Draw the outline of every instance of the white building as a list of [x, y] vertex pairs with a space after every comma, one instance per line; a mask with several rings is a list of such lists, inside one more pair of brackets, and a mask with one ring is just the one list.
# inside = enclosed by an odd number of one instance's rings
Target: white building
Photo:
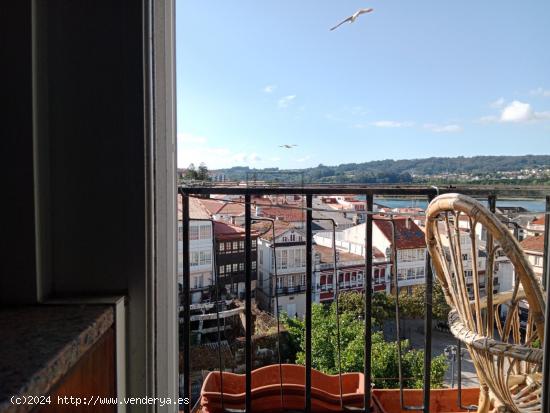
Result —
[[[366, 283], [364, 276], [365, 266], [365, 257], [337, 249], [336, 254], [336, 258], [337, 274], [334, 278], [334, 251], [332, 247], [332, 239], [329, 238], [330, 245], [325, 246], [318, 243], [314, 246], [313, 254], [314, 262], [313, 274], [314, 278], [313, 288], [314, 294], [313, 302], [330, 303], [335, 299], [337, 284], [339, 292], [351, 291], [362, 292], [364, 291]], [[385, 260], [384, 254], [373, 247], [372, 292], [386, 292], [386, 274], [389, 274], [390, 268], [389, 262]], [[326, 243], [327, 239], [317, 237], [318, 240]]]
[[[395, 238], [397, 246], [397, 274], [399, 287], [400, 291], [404, 289], [410, 292], [417, 285], [424, 284], [425, 280], [426, 248], [424, 232], [410, 219], [403, 217], [395, 217], [393, 222], [395, 226]], [[382, 252], [386, 261], [391, 261], [392, 233], [392, 225], [390, 221], [373, 218], [373, 246]], [[353, 244], [365, 247], [365, 223], [342, 231], [339, 237], [341, 241], [347, 241]], [[395, 291], [394, 280], [391, 279], [391, 274], [387, 274], [387, 292]]]
[[524, 239], [520, 244], [524, 251], [525, 256], [533, 268], [535, 274], [542, 279], [543, 272], [544, 256], [544, 235], [539, 235], [537, 236], [531, 236]]
[[[210, 216], [197, 199], [190, 197], [189, 211], [191, 220], [189, 226], [190, 256], [189, 254], [190, 268], [190, 284], [192, 303], [199, 303], [203, 301], [203, 297], [209, 297], [208, 292], [212, 283], [213, 275], [213, 244], [212, 223], [209, 221], [199, 221], [204, 219], [209, 220]], [[182, 214], [181, 201], [179, 201], [178, 211], [178, 283], [182, 288], [183, 284], [182, 243], [183, 236], [182, 223]]]
[[[258, 278], [256, 288], [256, 303], [264, 310], [276, 314], [275, 293], [277, 293], [279, 304], [279, 310], [293, 316], [303, 317], [305, 312], [306, 260], [305, 235], [298, 229], [284, 222], [276, 221], [275, 232], [275, 240], [269, 225], [261, 225], [255, 224], [254, 228], [260, 233], [257, 243], [258, 251]], [[273, 250], [276, 251], [277, 270], [275, 273], [274, 257]]]

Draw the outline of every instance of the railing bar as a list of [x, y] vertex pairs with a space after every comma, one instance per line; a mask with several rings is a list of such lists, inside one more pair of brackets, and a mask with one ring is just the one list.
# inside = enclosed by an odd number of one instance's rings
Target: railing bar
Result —
[[397, 252], [395, 224], [392, 217], [390, 221], [391, 229], [391, 250], [392, 272], [395, 288], [395, 310], [396, 332], [398, 355], [398, 373], [399, 379], [400, 401], [400, 405], [402, 409], [405, 409], [404, 398], [404, 387], [402, 369], [402, 354], [401, 347], [400, 326], [399, 297], [399, 288], [397, 266]]
[[183, 286], [182, 290], [183, 300], [183, 357], [184, 393], [183, 398], [189, 400], [190, 402], [183, 405], [183, 411], [186, 413], [190, 412], [191, 403], [190, 363], [190, 306], [191, 302], [190, 291], [190, 273], [189, 250], [189, 197], [182, 195], [182, 266]]
[[[429, 413], [430, 409], [431, 370], [432, 352], [432, 331], [433, 305], [433, 277], [431, 263], [431, 257], [426, 248], [425, 271], [425, 309], [424, 332], [424, 353], [423, 402], [423, 409], [424, 413]], [[429, 195], [428, 199], [429, 203], [433, 199], [433, 195]]]
[[[548, 268], [550, 259], [549, 254], [550, 222], [550, 216], [547, 215], [545, 219], [545, 232], [544, 255], [543, 282], [545, 283], [546, 297], [544, 342], [543, 365], [542, 396], [542, 412], [546, 412], [550, 411], [550, 402], [549, 398], [550, 388], [550, 327], [549, 323], [550, 317], [550, 271]], [[550, 212], [550, 196], [546, 196], [546, 212]]]
[[[493, 283], [495, 252], [495, 246], [492, 234], [488, 230], [487, 237], [487, 243], [486, 248], [487, 258], [487, 262], [485, 274], [485, 289], [487, 308], [486, 306], [487, 333], [487, 337], [492, 338], [494, 334], [494, 329], [495, 325], [494, 321], [493, 304], [493, 292], [494, 288]], [[496, 208], [496, 195], [488, 195], [488, 208], [491, 213], [495, 214]], [[476, 261], [477, 257], [475, 257]]]
[[[544, 246], [543, 265], [543, 269], [542, 284], [545, 289], [549, 285], [550, 279], [550, 258], [548, 254], [550, 239], [550, 194], [545, 197], [545, 208], [546, 216], [545, 214], [544, 237]], [[548, 322], [547, 320], [544, 321]]]
[[390, 219], [385, 219], [381, 218], [380, 220], [384, 220], [390, 223], [391, 227], [391, 247], [392, 275], [395, 285], [395, 313], [398, 360], [398, 367], [400, 402], [401, 409], [409, 411], [423, 410], [423, 406], [409, 406], [405, 405], [404, 396], [404, 381], [402, 369], [402, 352], [400, 332], [400, 323], [399, 298], [399, 284], [398, 279], [397, 256], [397, 237], [394, 217], [390, 215]]
[[[277, 187], [243, 187], [211, 186], [182, 186], [184, 193], [201, 195], [214, 193], [222, 195], [244, 195], [248, 194], [263, 195], [281, 195], [285, 194], [292, 195], [352, 195], [360, 193], [382, 196], [427, 196], [434, 193], [433, 188], [422, 186], [412, 186], [402, 185], [391, 187], [386, 186], [366, 185], [347, 186], [339, 185], [334, 187], [328, 186], [316, 186], [310, 185], [306, 187], [292, 186], [284, 186], [277, 182]], [[521, 196], [537, 198], [545, 197], [548, 192], [548, 186], [530, 187], [517, 187], [511, 188], [475, 186], [451, 186], [438, 188], [441, 194], [458, 192], [473, 197], [485, 197], [489, 192], [503, 197], [516, 197]]]
[[[365, 290], [365, 314], [364, 312], [365, 322], [364, 375], [364, 409], [365, 413], [370, 412], [371, 402], [371, 372], [372, 368], [371, 363], [372, 335], [372, 275], [373, 225], [373, 220], [372, 215], [366, 213], [365, 224], [366, 237], [365, 248], [365, 270], [364, 274]], [[366, 194], [366, 211], [374, 211], [374, 196], [371, 194]]]
[[305, 315], [306, 319], [305, 326], [305, 376], [305, 413], [311, 413], [311, 376], [312, 360], [311, 356], [312, 346], [312, 277], [312, 242], [313, 238], [312, 231], [312, 195], [308, 194], [306, 197], [306, 258], [306, 302]]
[[245, 386], [245, 411], [248, 413], [252, 413], [252, 403], [251, 392], [252, 380], [251, 376], [252, 368], [252, 326], [251, 291], [251, 275], [252, 271], [251, 267], [252, 263], [251, 244], [251, 218], [250, 193], [245, 196], [245, 284], [245, 341], [245, 367], [246, 371]]

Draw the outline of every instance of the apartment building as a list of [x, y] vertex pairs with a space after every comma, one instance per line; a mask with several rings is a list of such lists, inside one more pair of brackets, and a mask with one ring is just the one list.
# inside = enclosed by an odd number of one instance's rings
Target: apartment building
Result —
[[[232, 297], [243, 298], [245, 293], [245, 228], [228, 224], [224, 222], [214, 221], [215, 249], [215, 260], [219, 284], [220, 288], [227, 294]], [[251, 250], [252, 258], [251, 271], [252, 282], [251, 289], [255, 290], [257, 275], [257, 231], [251, 231]]]
[[[395, 235], [397, 262], [397, 274], [399, 289], [411, 292], [414, 287], [425, 283], [426, 247], [424, 233], [413, 221], [405, 217], [395, 217], [392, 222], [384, 218], [375, 216], [373, 220], [373, 246], [382, 252], [386, 261], [392, 261], [392, 250], [393, 226], [395, 230]], [[339, 237], [342, 241], [346, 241], [364, 248], [365, 244], [365, 224], [361, 224], [354, 227], [344, 230]], [[394, 280], [387, 273], [387, 292], [395, 292]]]
[[[364, 275], [365, 265], [365, 260], [364, 256], [343, 251], [337, 249], [336, 254], [337, 278], [334, 277], [334, 251], [332, 247], [320, 245], [314, 245], [314, 297], [313, 301], [321, 303], [329, 303], [334, 300], [336, 293], [336, 283], [338, 282], [338, 292], [351, 291], [363, 292], [366, 284]], [[373, 292], [386, 292], [386, 277], [390, 272], [389, 262], [385, 260], [384, 254], [377, 249], [373, 249], [373, 264], [372, 287]]]
[[537, 276], [542, 277], [543, 272], [544, 254], [544, 238], [541, 234], [537, 236], [531, 236], [524, 239], [520, 244], [526, 256], [534, 271]]
[[528, 223], [525, 231], [525, 235], [528, 237], [535, 236], [539, 236], [544, 234], [545, 226], [545, 217], [543, 214], [543, 216], [535, 218], [529, 222]]
[[[190, 276], [190, 283], [192, 303], [199, 303], [205, 300], [210, 300], [210, 287], [213, 283], [213, 235], [212, 228], [213, 224], [210, 220], [210, 215], [197, 198], [189, 197], [189, 212], [191, 220], [189, 226], [189, 232], [190, 252], [189, 257], [191, 273]], [[182, 243], [183, 236], [182, 219], [181, 198], [178, 197], [178, 283], [181, 289], [183, 282]]]
[[[275, 220], [275, 234], [273, 234], [270, 223], [255, 224], [253, 228], [259, 232], [257, 243], [258, 265], [258, 278], [256, 286], [256, 302], [261, 309], [275, 314], [278, 310], [293, 316], [303, 317], [305, 313], [306, 259], [305, 235], [302, 231], [287, 223]], [[275, 294], [277, 294], [279, 303], [279, 310], [275, 306]]]

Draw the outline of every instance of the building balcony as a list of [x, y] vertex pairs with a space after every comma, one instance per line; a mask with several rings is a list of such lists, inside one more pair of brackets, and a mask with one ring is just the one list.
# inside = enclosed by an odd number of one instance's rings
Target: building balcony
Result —
[[[432, 303], [430, 302], [433, 277], [430, 265], [426, 265], [426, 274], [412, 279], [397, 279], [397, 286], [391, 276], [388, 280], [394, 287], [422, 284], [426, 289], [425, 311], [422, 325], [427, 327], [417, 334], [418, 349], [424, 349], [421, 384], [417, 389], [407, 388], [407, 378], [398, 377], [402, 389], [380, 389], [376, 382], [383, 379], [374, 375], [372, 368], [372, 334], [366, 333], [362, 350], [370, 359], [352, 373], [355, 382], [347, 382], [341, 395], [339, 385], [333, 385], [335, 376], [325, 377], [313, 368], [312, 300], [308, 300], [308, 291], [322, 294], [334, 296], [335, 290], [332, 284], [313, 284], [314, 260], [311, 252], [306, 255], [306, 285], [270, 288], [268, 298], [289, 296], [300, 293], [306, 297], [303, 325], [304, 341], [304, 365], [278, 363], [275, 351], [262, 347], [260, 335], [255, 332], [254, 319], [261, 317], [253, 309], [251, 284], [252, 270], [250, 260], [245, 265], [245, 292], [242, 336], [237, 341], [243, 345], [237, 351], [239, 361], [237, 366], [220, 368], [215, 357], [212, 364], [203, 370], [199, 379], [202, 385], [200, 394], [198, 384], [193, 384], [191, 375], [193, 350], [186, 332], [189, 321], [184, 319], [181, 346], [183, 360], [181, 374], [182, 380], [181, 395], [194, 401], [191, 405], [182, 406], [184, 411], [211, 412], [222, 411], [221, 401], [223, 395], [226, 411], [263, 412], [280, 411], [281, 405], [288, 410], [309, 412], [326, 411], [354, 411], [382, 413], [404, 412], [414, 410], [429, 412], [464, 412], [478, 403], [479, 390], [476, 386], [476, 376], [470, 365], [469, 378], [475, 381], [472, 388], [449, 388], [449, 372], [443, 388], [433, 388], [431, 382], [432, 360], [441, 350], [442, 336], [451, 343], [457, 343], [450, 333], [438, 331], [432, 323]], [[311, 226], [313, 219], [311, 207], [313, 195], [358, 194], [365, 196], [365, 209], [372, 211], [374, 198], [378, 195], [395, 195], [431, 198], [435, 195], [434, 190], [425, 188], [365, 187], [332, 186], [328, 188], [320, 187], [224, 187], [179, 188], [182, 196], [217, 194], [239, 194], [245, 196], [275, 194], [299, 194], [304, 196], [305, 216], [306, 251], [312, 251], [313, 237]], [[371, 300], [374, 289], [386, 283], [367, 276], [362, 282], [341, 281], [338, 290], [363, 288], [366, 300], [365, 313], [357, 318], [363, 323], [365, 332], [373, 332]], [[478, 197], [495, 196], [495, 189], [465, 188], [447, 188], [447, 192], [461, 192]], [[253, 216], [250, 210], [244, 222], [246, 237], [250, 237]], [[373, 251], [373, 240], [372, 233], [366, 235], [366, 251]], [[373, 274], [372, 261], [366, 260], [363, 274]], [[270, 360], [263, 365], [261, 354], [272, 352]], [[284, 306], [299, 305], [291, 301], [284, 300]], [[549, 353], [550, 346], [545, 342], [545, 354]], [[455, 370], [453, 381], [462, 375]], [[505, 190], [497, 196], [510, 196]], [[287, 314], [295, 313], [284, 309]], [[205, 376], [204, 370], [211, 372]], [[373, 215], [367, 215], [366, 221]]]

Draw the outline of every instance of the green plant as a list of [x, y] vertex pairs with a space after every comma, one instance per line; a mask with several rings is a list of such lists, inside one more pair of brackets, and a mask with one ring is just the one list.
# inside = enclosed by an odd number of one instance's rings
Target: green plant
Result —
[[[336, 306], [333, 302], [329, 307], [318, 304], [312, 305], [312, 367], [328, 374], [338, 374], [338, 354]], [[357, 296], [347, 296], [341, 303], [340, 312], [340, 348], [342, 372], [355, 372], [363, 370], [364, 362], [364, 321], [357, 316], [362, 313], [356, 309], [361, 308], [360, 301]], [[376, 388], [393, 388], [398, 387], [398, 361], [397, 342], [386, 342], [381, 332], [373, 332], [371, 357], [372, 363], [372, 373]], [[405, 386], [409, 388], [420, 388], [422, 384], [424, 351], [411, 349], [407, 340], [401, 341], [403, 353], [402, 363]], [[290, 346], [296, 350], [296, 363], [305, 364], [305, 326], [303, 321], [283, 315], [282, 320], [289, 334]], [[431, 383], [434, 388], [442, 386], [447, 364], [444, 356], [439, 356], [432, 359]]]

